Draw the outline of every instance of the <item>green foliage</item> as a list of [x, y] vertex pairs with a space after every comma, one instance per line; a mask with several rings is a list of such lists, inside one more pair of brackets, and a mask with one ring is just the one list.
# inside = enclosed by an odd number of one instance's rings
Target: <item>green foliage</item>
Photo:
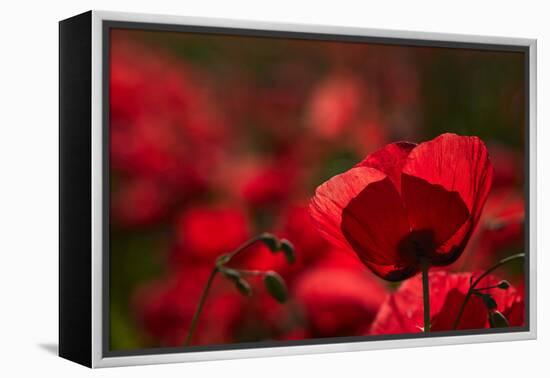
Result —
[[130, 307], [130, 302], [133, 294], [141, 283], [163, 275], [165, 267], [159, 255], [159, 250], [163, 250], [166, 242], [166, 236], [162, 233], [152, 231], [130, 235], [122, 233], [114, 235], [111, 245], [110, 262], [110, 290], [109, 294], [110, 304], [110, 348], [114, 350], [129, 349], [143, 347], [143, 341], [134, 317], [134, 313]]

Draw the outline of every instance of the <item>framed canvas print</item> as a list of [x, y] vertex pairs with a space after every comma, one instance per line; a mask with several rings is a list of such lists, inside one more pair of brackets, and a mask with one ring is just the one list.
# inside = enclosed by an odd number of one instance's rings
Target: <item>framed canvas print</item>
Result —
[[59, 354], [89, 367], [111, 366], [526, 339], [536, 338], [536, 108], [536, 41], [527, 39], [442, 34], [90, 11], [60, 22], [60, 269]]

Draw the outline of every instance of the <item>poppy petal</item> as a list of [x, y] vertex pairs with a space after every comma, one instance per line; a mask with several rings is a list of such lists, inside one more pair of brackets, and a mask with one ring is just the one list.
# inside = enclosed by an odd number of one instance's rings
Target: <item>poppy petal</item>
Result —
[[[398, 192], [388, 176], [381, 180], [370, 184], [349, 201], [348, 205], [343, 209], [341, 227], [345, 238], [363, 261], [381, 265], [393, 265], [402, 266], [410, 261], [402, 261], [399, 246], [409, 233], [410, 228], [406, 212]], [[371, 169], [369, 168], [354, 168], [358, 169]]]
[[[437, 331], [452, 330], [458, 313], [464, 301], [470, 285], [470, 279], [474, 279], [480, 274], [464, 273], [448, 275], [449, 287], [445, 300], [438, 314], [433, 317], [432, 322], [432, 330]], [[458, 324], [457, 330], [485, 328], [489, 326], [487, 318], [487, 308], [482, 299], [478, 296], [471, 296]], [[522, 297], [521, 297], [515, 287], [511, 286], [505, 290], [500, 289], [484, 290], [485, 293], [490, 293], [497, 304], [497, 309], [503, 313], [509, 313], [514, 310], [514, 304], [519, 303], [523, 309]], [[490, 275], [480, 281], [477, 286], [479, 288], [496, 286], [501, 280], [494, 276]], [[521, 322], [510, 322], [511, 325], [517, 326], [521, 325]]]
[[[422, 331], [423, 321], [423, 304], [421, 275], [417, 275], [403, 283], [398, 290], [388, 296], [380, 308], [371, 326], [370, 334], [396, 334], [417, 333]], [[452, 274], [445, 271], [429, 271], [431, 331], [449, 331], [453, 329], [458, 312], [464, 301], [470, 285], [470, 280], [477, 276], [471, 273]], [[481, 329], [490, 327], [487, 320], [487, 307], [479, 297], [471, 296], [465, 308], [457, 328], [462, 330], [467, 329]], [[522, 295], [512, 286], [505, 290], [495, 289], [488, 291], [496, 301], [498, 310], [504, 314], [509, 314], [513, 311], [524, 308]], [[489, 275], [479, 283], [478, 288], [496, 285], [500, 280], [496, 277]], [[514, 319], [513, 326], [522, 326], [522, 319]]]
[[469, 211], [457, 192], [449, 192], [439, 185], [433, 185], [422, 179], [404, 174], [402, 178], [402, 196], [408, 215], [410, 225], [412, 230], [410, 238], [411, 248], [422, 248], [426, 251], [437, 251], [454, 235], [469, 218]]
[[[294, 296], [302, 306], [308, 323], [317, 337], [331, 337], [347, 335], [356, 335], [365, 330], [374, 318], [380, 306], [385, 299], [387, 290], [383, 284], [372, 275], [365, 274], [362, 270], [343, 268], [317, 267], [302, 274], [294, 284]], [[330, 277], [331, 284], [327, 285], [327, 277]]]
[[473, 222], [471, 216], [457, 231], [451, 238], [439, 246], [435, 252], [431, 257], [431, 264], [435, 266], [446, 266], [454, 262], [459, 258], [466, 247], [474, 230]]
[[[429, 216], [435, 220], [435, 213], [441, 213], [442, 216], [433, 231], [437, 238], [438, 247], [433, 263], [437, 265], [446, 265], [456, 260], [465, 247], [478, 220], [491, 187], [493, 171], [484, 143], [478, 137], [459, 136], [455, 134], [443, 134], [433, 140], [420, 144], [411, 151], [403, 168], [402, 189], [405, 203], [412, 223], [418, 222], [422, 227], [427, 220], [420, 221], [427, 201], [440, 203], [430, 205], [434, 212]], [[464, 205], [470, 214], [461, 224], [460, 219], [464, 217]], [[418, 179], [435, 186], [431, 188]], [[448, 234], [455, 227], [455, 234]], [[458, 193], [461, 204], [457, 197], [453, 192]], [[444, 193], [441, 189], [445, 190], [449, 193]], [[443, 240], [447, 236], [449, 240]]]
[[362, 167], [355, 167], [339, 175], [333, 177], [318, 187], [309, 205], [310, 213], [320, 232], [325, 238], [340, 248], [351, 249], [341, 230], [342, 216], [343, 209], [347, 207], [350, 201], [354, 198], [370, 184], [382, 180], [387, 177], [381, 172], [372, 168]]
[[487, 149], [484, 144], [479, 138], [472, 136], [461, 136], [454, 134], [446, 133], [430, 141], [422, 143], [411, 151], [403, 168], [403, 173], [412, 176], [423, 179], [429, 183], [441, 186], [448, 191], [458, 193], [475, 221], [477, 221], [490, 189], [493, 175], [493, 168], [489, 160]]
[[372, 153], [361, 162], [356, 165], [374, 168], [386, 174], [391, 179], [398, 191], [401, 191], [401, 172], [409, 154], [417, 145], [415, 143], [405, 142], [396, 142], [387, 145], [384, 147]]
[[409, 264], [405, 266], [389, 265], [381, 265], [366, 261], [362, 261], [371, 271], [381, 278], [387, 281], [393, 282], [397, 282], [402, 281], [411, 277], [418, 273], [421, 267], [417, 264]]

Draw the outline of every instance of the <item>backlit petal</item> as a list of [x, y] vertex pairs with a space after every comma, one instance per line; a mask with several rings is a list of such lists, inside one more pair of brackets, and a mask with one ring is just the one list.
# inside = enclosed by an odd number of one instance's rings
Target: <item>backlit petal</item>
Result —
[[429, 183], [440, 186], [451, 192], [458, 192], [462, 200], [470, 212], [474, 220], [478, 218], [491, 186], [493, 173], [493, 168], [489, 160], [487, 149], [484, 144], [479, 138], [472, 136], [463, 136], [447, 133], [427, 142], [421, 143], [411, 151], [403, 168], [403, 173], [423, 179]]
[[[371, 325], [370, 334], [405, 334], [422, 332], [423, 322], [423, 304], [421, 275], [417, 275], [403, 283], [396, 292], [389, 294]], [[443, 331], [451, 331], [470, 285], [470, 279], [478, 276], [471, 273], [452, 274], [445, 271], [431, 271], [429, 275], [431, 326], [432, 332]], [[461, 330], [489, 328], [487, 317], [487, 308], [480, 297], [471, 296], [465, 309], [457, 328]], [[523, 295], [512, 286], [505, 290], [495, 289], [484, 291], [491, 294], [497, 303], [497, 310], [507, 315], [519, 309], [524, 309], [523, 300]], [[490, 274], [478, 284], [479, 288], [493, 286], [501, 280]], [[509, 322], [511, 326], [523, 326], [523, 318], [515, 318]]]
[[441, 251], [441, 247], [456, 233], [469, 218], [469, 211], [457, 192], [448, 191], [439, 185], [433, 185], [422, 179], [404, 174], [402, 178], [402, 196], [408, 215], [409, 221], [412, 231], [408, 246], [403, 248], [418, 248], [418, 254], [426, 252], [431, 256], [433, 252], [446, 253], [450, 251]]
[[409, 234], [410, 228], [402, 201], [390, 178], [386, 177], [384, 179], [370, 184], [353, 198], [343, 210], [341, 228], [346, 239], [363, 261], [381, 265], [396, 265], [400, 267], [408, 265], [409, 261], [403, 261], [399, 248], [402, 241]]
[[387, 145], [379, 150], [372, 153], [361, 162], [356, 165], [374, 168], [386, 174], [391, 179], [398, 191], [401, 191], [401, 172], [409, 154], [417, 145], [413, 143], [405, 142], [396, 142]]
[[[437, 244], [437, 248], [433, 263], [437, 265], [446, 265], [457, 259], [465, 247], [478, 220], [491, 187], [493, 172], [493, 168], [489, 160], [487, 150], [483, 142], [478, 137], [460, 136], [453, 134], [443, 134], [437, 138], [419, 145], [411, 151], [403, 168], [402, 189], [404, 198], [412, 223], [423, 227], [429, 223], [429, 219], [423, 219], [421, 206], [426, 206], [419, 201], [419, 196], [427, 200], [432, 196], [431, 214], [426, 216], [434, 221], [438, 213], [443, 213], [440, 217], [442, 224], [433, 229]], [[461, 223], [460, 221], [464, 216], [464, 205], [470, 215]], [[430, 188], [417, 179], [419, 179], [436, 187]], [[452, 193], [457, 193], [461, 200], [461, 204]], [[450, 193], [446, 194], [437, 187], [440, 187]], [[456, 230], [453, 234], [448, 235], [452, 229]], [[442, 210], [447, 206], [447, 212]]]
[[370, 184], [383, 180], [387, 177], [381, 172], [372, 168], [362, 167], [356, 167], [333, 177], [318, 187], [310, 203], [310, 213], [322, 235], [340, 248], [351, 248], [341, 231], [342, 213], [349, 203], [354, 198]]

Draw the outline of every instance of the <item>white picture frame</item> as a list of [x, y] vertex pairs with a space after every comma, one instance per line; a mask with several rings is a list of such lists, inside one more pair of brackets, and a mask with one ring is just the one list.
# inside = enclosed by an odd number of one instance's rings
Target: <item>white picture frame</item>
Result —
[[[86, 17], [90, 18], [91, 32], [90, 50], [91, 64], [91, 86], [90, 96], [91, 118], [90, 122], [91, 154], [91, 190], [90, 271], [91, 277], [89, 298], [91, 311], [90, 338], [81, 342], [90, 342], [91, 350], [89, 361], [82, 362], [91, 367], [108, 367], [258, 357], [399, 348], [535, 339], [537, 335], [536, 257], [537, 253], [537, 155], [536, 102], [537, 42], [533, 39], [435, 33], [317, 25], [276, 23], [252, 21], [99, 11], [91, 11]], [[529, 307], [528, 330], [520, 332], [513, 332], [392, 339], [289, 346], [183, 352], [141, 353], [130, 355], [114, 355], [105, 350], [104, 299], [104, 240], [105, 236], [104, 213], [105, 168], [104, 159], [104, 58], [105, 24], [114, 22], [179, 26], [177, 25], [234, 29], [255, 31], [337, 35], [413, 41], [429, 45], [433, 43], [514, 46], [524, 47], [528, 55], [529, 86], [528, 127], [529, 142], [528, 159], [529, 200], [528, 209], [529, 274], [528, 279], [529, 296], [526, 302]]]

